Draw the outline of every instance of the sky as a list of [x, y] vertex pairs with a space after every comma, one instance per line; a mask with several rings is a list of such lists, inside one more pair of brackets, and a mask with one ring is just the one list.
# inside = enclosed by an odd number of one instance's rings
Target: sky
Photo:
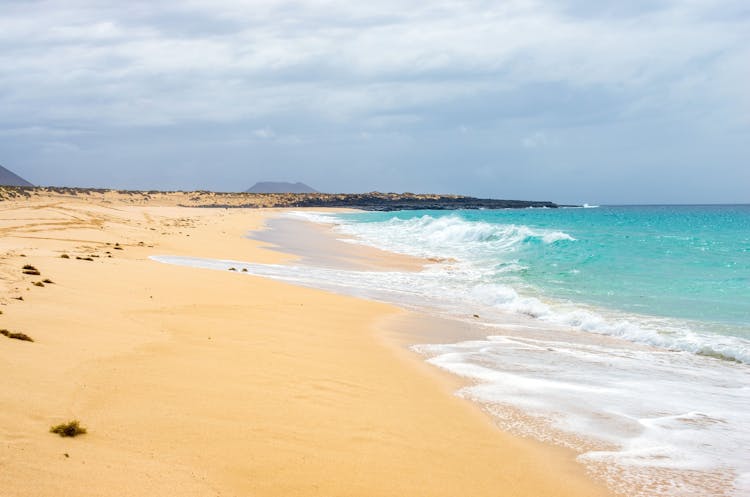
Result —
[[189, 0], [178, 2], [1, 0], [0, 5], [0, 164], [38, 185], [146, 189], [243, 191], [258, 181], [301, 181], [325, 192], [397, 191], [455, 193], [486, 197], [541, 200], [574, 203], [750, 203], [750, 4], [745, 0], [620, 1], [584, 0], [432, 1], [380, 0], [373, 2], [307, 0], [289, 1]]

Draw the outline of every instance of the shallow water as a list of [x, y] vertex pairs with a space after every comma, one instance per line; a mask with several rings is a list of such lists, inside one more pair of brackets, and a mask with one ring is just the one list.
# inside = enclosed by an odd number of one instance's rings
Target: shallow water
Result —
[[750, 361], [750, 206], [640, 206], [587, 209], [535, 209], [488, 211], [420, 211], [389, 213], [361, 213], [336, 216], [337, 230], [386, 249], [416, 255], [454, 259], [466, 276], [459, 291], [473, 293], [476, 299], [511, 312], [524, 313], [543, 320], [671, 348]]
[[[666, 243], [654, 234], [669, 215], [659, 207], [628, 213], [626, 207], [611, 210], [531, 211], [476, 213], [369, 213], [331, 217], [299, 212], [293, 217], [327, 223], [349, 243], [364, 243], [409, 254], [443, 259], [420, 272], [370, 271], [316, 264], [281, 266], [200, 259], [160, 257], [159, 261], [214, 269], [247, 268], [248, 273], [388, 302], [470, 324], [478, 339], [425, 344], [413, 347], [433, 364], [468, 379], [470, 385], [457, 393], [483, 405], [503, 429], [573, 448], [590, 471], [626, 496], [750, 496], [750, 366], [739, 361], [748, 361], [746, 306], [740, 298], [747, 289], [736, 286], [724, 305], [713, 308], [708, 297], [718, 281], [743, 281], [747, 264], [741, 220], [724, 218], [723, 233], [705, 247], [716, 216], [748, 215], [743, 208], [714, 209], [684, 208], [681, 228], [673, 226]], [[628, 297], [639, 284], [648, 304], [628, 305]], [[656, 310], [648, 306], [659, 301], [659, 293], [672, 303]], [[690, 229], [691, 240], [672, 238], [680, 229]], [[558, 272], [572, 272], [583, 277], [560, 278]], [[680, 281], [690, 282], [693, 289], [678, 289]], [[698, 230], [698, 219], [714, 219]], [[626, 249], [614, 250], [618, 239]], [[695, 265], [691, 278], [685, 274]]]

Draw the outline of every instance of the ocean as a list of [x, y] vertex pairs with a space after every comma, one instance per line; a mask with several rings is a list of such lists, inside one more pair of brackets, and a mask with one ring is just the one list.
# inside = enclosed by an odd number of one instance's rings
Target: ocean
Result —
[[366, 213], [337, 216], [344, 224], [338, 229], [364, 242], [393, 251], [426, 257], [457, 260], [466, 280], [457, 282], [480, 303], [589, 331], [615, 335], [647, 343], [750, 363], [750, 206], [629, 206], [582, 209], [543, 209], [464, 211], [404, 211], [396, 213]]
[[[456, 394], [479, 403], [504, 430], [573, 448], [592, 475], [608, 482], [613, 489], [627, 496], [750, 496], [750, 206], [604, 206], [596, 208], [448, 211], [360, 212], [333, 215], [307, 212], [289, 213], [291, 217], [328, 225], [345, 241], [430, 259], [423, 272], [358, 271], [324, 266], [284, 266], [244, 264], [250, 273], [389, 302], [429, 314], [469, 323], [479, 331], [476, 339], [420, 344], [412, 347], [434, 365], [465, 378], [468, 384]], [[161, 257], [161, 261], [222, 269], [237, 262]]]

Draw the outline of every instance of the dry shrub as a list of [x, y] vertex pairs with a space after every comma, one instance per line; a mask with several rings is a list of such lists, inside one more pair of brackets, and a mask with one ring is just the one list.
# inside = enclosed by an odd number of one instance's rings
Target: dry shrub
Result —
[[50, 428], [50, 432], [58, 434], [62, 437], [74, 437], [83, 434], [87, 433], [87, 429], [81, 426], [79, 420], [72, 420], [67, 423], [63, 423]]

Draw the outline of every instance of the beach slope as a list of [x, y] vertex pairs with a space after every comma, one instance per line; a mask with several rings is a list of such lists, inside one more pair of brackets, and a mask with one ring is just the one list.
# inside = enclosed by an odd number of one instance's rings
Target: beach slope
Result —
[[[290, 258], [243, 237], [247, 230], [260, 228], [271, 211], [132, 206], [101, 202], [36, 198], [0, 203], [1, 328], [27, 334], [34, 342], [0, 338], [0, 489], [3, 496], [357, 496], [607, 496], [605, 489], [589, 481], [568, 452], [504, 434], [477, 407], [451, 394], [456, 384], [389, 340], [379, 328], [387, 317], [402, 312], [390, 306], [288, 285], [235, 272], [212, 271], [158, 264], [147, 257], [158, 254], [235, 259], [263, 263], [283, 263]], [[78, 418], [89, 432], [76, 438], [62, 438], [48, 432], [51, 425]], [[22, 274], [23, 265], [35, 266], [41, 275]]]

